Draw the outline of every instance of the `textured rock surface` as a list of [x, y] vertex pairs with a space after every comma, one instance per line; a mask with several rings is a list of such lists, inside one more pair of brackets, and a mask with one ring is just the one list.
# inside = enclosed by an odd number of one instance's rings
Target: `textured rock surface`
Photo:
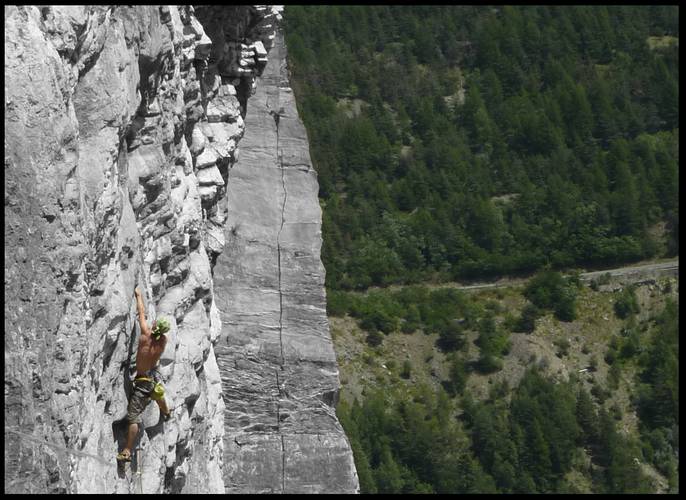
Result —
[[[242, 177], [229, 175], [245, 126], [242, 115], [273, 43], [278, 12], [268, 7], [212, 6], [137, 6], [5, 6], [5, 492], [135, 493], [216, 492], [236, 489], [236, 482], [251, 483], [244, 491], [264, 491], [261, 483], [273, 481], [271, 463], [286, 464], [284, 475], [305, 492], [319, 489], [330, 469], [318, 468], [317, 460], [353, 467], [350, 454], [331, 407], [320, 402], [334, 398], [338, 381], [324, 313], [323, 270], [318, 259], [318, 214], [311, 205], [316, 203], [316, 179], [296, 166], [281, 170], [274, 186], [266, 177], [258, 190], [244, 177], [243, 198], [248, 205], [266, 203], [263, 211], [276, 217], [281, 267], [260, 256], [252, 246], [240, 251], [235, 240], [227, 242], [233, 259], [258, 259], [249, 268], [259, 283], [282, 283], [256, 298], [236, 293], [217, 304], [211, 268], [226, 245], [225, 224], [234, 224], [247, 213], [245, 205], [227, 212], [226, 193], [238, 193]], [[160, 365], [175, 418], [160, 423], [156, 405], [147, 407], [132, 466], [118, 470], [114, 457], [124, 440], [124, 419], [138, 332], [132, 291], [137, 284], [144, 291], [149, 319], [164, 313], [172, 318], [172, 332]], [[279, 434], [235, 433], [243, 424], [235, 393], [253, 394], [256, 386], [275, 375], [280, 369], [273, 399], [268, 392], [258, 395], [280, 411]], [[245, 385], [227, 384], [226, 373], [221, 374], [214, 352], [221, 335], [220, 314], [230, 318], [244, 307], [236, 317], [256, 320], [220, 348], [237, 355], [234, 366], [243, 365]], [[273, 426], [272, 413], [252, 415], [250, 399], [242, 400], [254, 428]], [[243, 150], [258, 156], [275, 145], [266, 137]], [[278, 346], [263, 330], [262, 325], [281, 324]], [[285, 186], [289, 193], [285, 211], [271, 208]], [[311, 223], [279, 225], [281, 220], [296, 221], [302, 211]], [[255, 353], [252, 332], [268, 339]], [[293, 154], [283, 141], [284, 158], [303, 156], [308, 148]], [[281, 449], [288, 449], [292, 460], [282, 461]], [[247, 442], [240, 453], [233, 450], [242, 438]], [[229, 413], [224, 413], [224, 400], [233, 402]], [[278, 446], [279, 456], [268, 452], [270, 446]], [[274, 366], [262, 364], [273, 356]], [[235, 279], [223, 272], [224, 281]]]
[[225, 405], [224, 483], [227, 493], [259, 492], [264, 493], [351, 493], [360, 491], [348, 441], [335, 415], [334, 407], [339, 387], [338, 370], [326, 316], [324, 286], [324, 269], [320, 259], [321, 219], [316, 174], [311, 165], [306, 132], [297, 114], [293, 93], [288, 85], [285, 48], [279, 32], [270, 53], [266, 68], [257, 82], [257, 91], [248, 103], [245, 136], [242, 141], [240, 159], [229, 171], [227, 197], [226, 249], [218, 258], [214, 271], [215, 295], [222, 322], [222, 330], [215, 351], [221, 374]]

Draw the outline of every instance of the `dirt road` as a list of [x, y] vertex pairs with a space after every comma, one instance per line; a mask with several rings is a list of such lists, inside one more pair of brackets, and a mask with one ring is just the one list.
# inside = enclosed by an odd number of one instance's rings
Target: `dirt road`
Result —
[[656, 263], [637, 266], [630, 266], [609, 270], [605, 270], [583, 273], [580, 278], [589, 281], [609, 272], [612, 277], [620, 277], [632, 275], [643, 275], [645, 274], [654, 276], [673, 275], [678, 275], [679, 264], [679, 260], [675, 259], [667, 262]]
[[[642, 279], [654, 278], [660, 276], [678, 276], [679, 262], [678, 258], [673, 260], [663, 262], [638, 265], [581, 273], [580, 280], [584, 282], [588, 282], [608, 273], [612, 280], [619, 280], [638, 281]], [[495, 282], [487, 283], [480, 283], [468, 285], [462, 285], [458, 284], [452, 285], [459, 289], [468, 290], [503, 287], [526, 283], [528, 278], [504, 278]]]
[[[584, 272], [580, 274], [580, 280], [587, 283], [605, 274], [610, 274], [611, 281], [634, 282], [655, 278], [661, 276], [678, 276], [679, 260], [677, 258], [668, 261], [649, 263], [596, 271]], [[444, 288], [456, 288], [462, 290], [476, 290], [507, 287], [525, 284], [532, 276], [520, 278], [504, 277], [494, 281], [488, 282], [464, 284], [459, 282], [450, 282], [439, 284], [417, 284], [431, 289]], [[363, 295], [376, 290], [385, 290], [392, 291], [402, 289], [403, 285], [391, 285], [387, 287], [370, 287], [366, 292], [356, 292]]]

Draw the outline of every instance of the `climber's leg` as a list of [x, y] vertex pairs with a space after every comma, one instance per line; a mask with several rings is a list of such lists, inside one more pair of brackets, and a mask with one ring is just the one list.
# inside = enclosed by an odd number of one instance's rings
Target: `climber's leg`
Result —
[[117, 457], [117, 459], [125, 461], [131, 461], [131, 450], [133, 446], [136, 436], [138, 432], [138, 423], [129, 423], [127, 434], [127, 441], [125, 447], [122, 451]]
[[142, 413], [149, 402], [153, 386], [152, 381], [135, 379], [133, 386], [133, 392], [127, 408], [127, 419], [129, 423], [127, 434], [127, 440], [125, 448], [117, 455], [117, 459], [126, 461], [130, 461], [131, 453], [138, 431], [139, 424], [141, 420]]
[[155, 400], [158, 405], [161, 413], [165, 419], [167, 421], [171, 414], [171, 412], [168, 408], [165, 399], [160, 399], [162, 400]]

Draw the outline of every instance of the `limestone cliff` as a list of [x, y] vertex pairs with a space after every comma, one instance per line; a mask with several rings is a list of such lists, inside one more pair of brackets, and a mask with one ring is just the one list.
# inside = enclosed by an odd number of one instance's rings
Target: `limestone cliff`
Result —
[[[316, 182], [307, 157], [307, 142], [281, 69], [276, 87], [268, 85], [269, 64], [284, 66], [284, 51], [278, 31], [279, 9], [265, 6], [9, 6], [5, 7], [5, 492], [136, 493], [298, 491], [357, 491], [357, 482], [350, 449], [331, 406], [338, 391], [338, 375], [325, 317]], [[123, 443], [126, 407], [138, 333], [132, 289], [137, 285], [143, 290], [149, 318], [167, 314], [174, 324], [160, 364], [174, 416], [163, 423], [154, 404], [148, 407], [131, 467], [118, 468], [113, 456]], [[261, 176], [261, 171], [277, 171], [280, 184]], [[263, 126], [260, 110], [267, 111], [272, 129]], [[263, 99], [268, 93], [281, 103], [278, 108]], [[277, 265], [267, 255], [270, 244]]]

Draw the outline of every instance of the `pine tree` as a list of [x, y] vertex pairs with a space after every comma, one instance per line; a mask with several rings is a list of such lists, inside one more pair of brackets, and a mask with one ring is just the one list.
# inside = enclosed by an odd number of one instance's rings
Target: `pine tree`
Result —
[[599, 435], [598, 418], [593, 401], [590, 395], [585, 389], [581, 388], [577, 393], [576, 410], [576, 416], [580, 431], [579, 436], [580, 442], [586, 446], [592, 446], [598, 444]]

